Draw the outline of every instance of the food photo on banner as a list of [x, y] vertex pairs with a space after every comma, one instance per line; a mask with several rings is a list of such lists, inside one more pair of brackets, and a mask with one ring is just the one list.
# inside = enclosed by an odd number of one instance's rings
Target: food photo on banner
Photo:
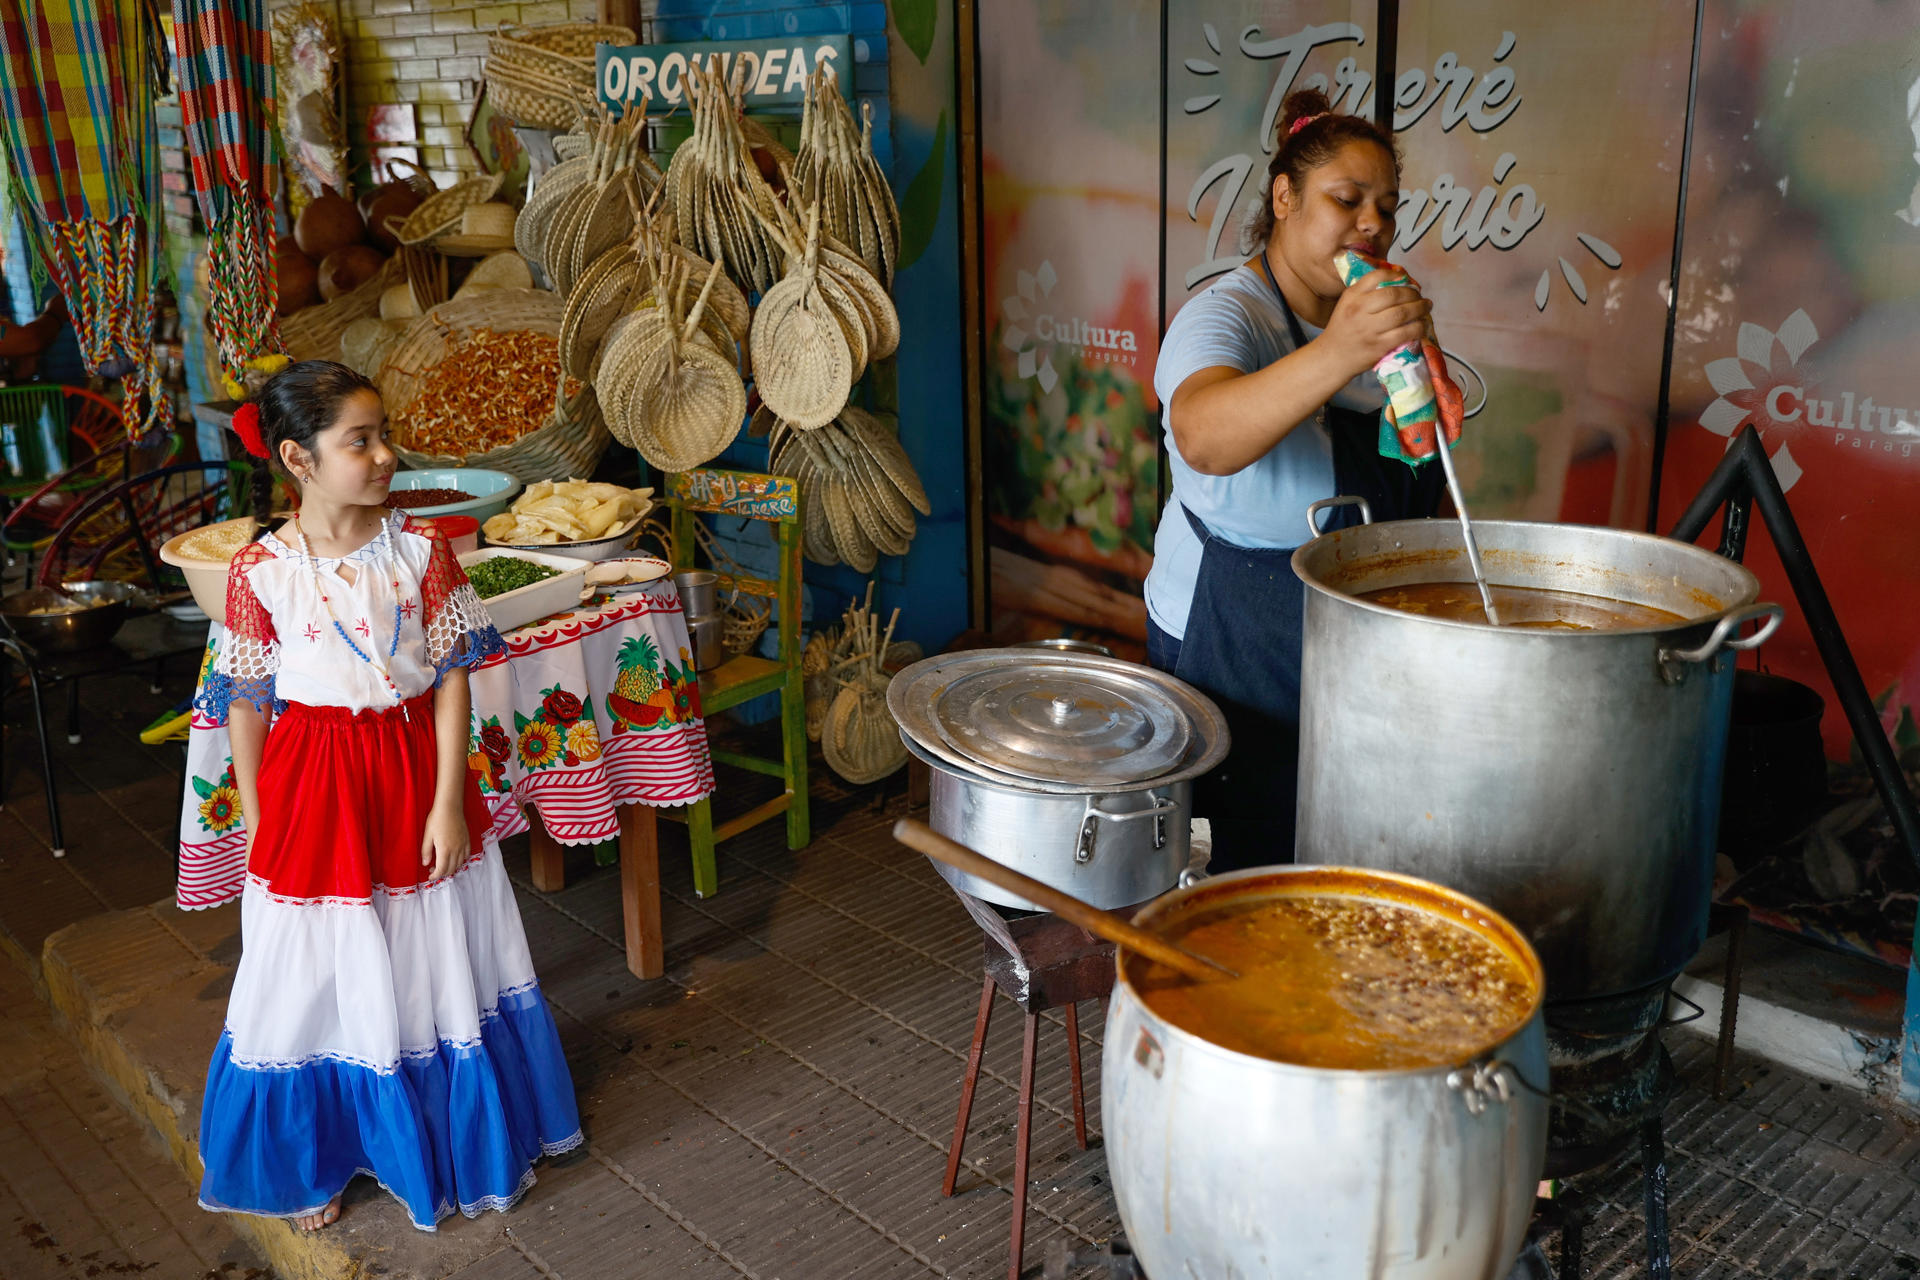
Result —
[[1074, 634], [1105, 644], [1121, 657], [1143, 658], [1146, 614], [1141, 596], [1160, 499], [1159, 408], [1151, 383], [1158, 338], [1159, 113], [1141, 86], [1158, 78], [1158, 6], [1136, 2], [1041, 5], [1029, 0], [990, 0], [981, 6], [981, 105], [985, 348], [982, 444], [993, 632], [1012, 640]]
[[[1909, 774], [1920, 771], [1920, 368], [1913, 360], [1920, 320], [1920, 74], [1911, 56], [1916, 8], [1901, 5], [1908, 38], [1890, 41], [1882, 12], [1792, 0], [1736, 5], [1714, 1], [1705, 7], [1672, 384], [1673, 410], [1660, 484], [1659, 529], [1669, 529], [1741, 431], [1756, 429], [1889, 737]], [[1835, 796], [1855, 797], [1811, 833], [1753, 865], [1743, 856], [1736, 895], [1834, 943], [1906, 962], [1920, 880], [1887, 829], [1803, 610], [1781, 586], [1787, 621], [1765, 650], [1765, 670], [1819, 722]], [[1745, 561], [1768, 584], [1785, 584], [1785, 571], [1773, 538], [1755, 523]], [[1775, 837], [1799, 833], [1784, 822]]]

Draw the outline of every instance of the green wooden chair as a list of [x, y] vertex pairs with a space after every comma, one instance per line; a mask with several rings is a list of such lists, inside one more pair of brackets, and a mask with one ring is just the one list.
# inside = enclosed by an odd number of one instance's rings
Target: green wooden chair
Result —
[[800, 849], [810, 842], [807, 769], [808, 763], [800, 623], [801, 607], [802, 495], [795, 479], [756, 473], [703, 469], [671, 475], [667, 482], [675, 570], [693, 567], [696, 539], [694, 523], [702, 512], [763, 520], [775, 525], [779, 555], [778, 582], [718, 572], [718, 590], [770, 598], [777, 604], [779, 657], [773, 661], [751, 654], [735, 656], [700, 677], [702, 714], [707, 717], [769, 692], [781, 695], [782, 758], [777, 760], [720, 750], [711, 752], [715, 762], [783, 779], [783, 794], [715, 826], [710, 798], [688, 806], [685, 815], [691, 843], [696, 894], [705, 898], [717, 892], [716, 844], [784, 812], [789, 849]]

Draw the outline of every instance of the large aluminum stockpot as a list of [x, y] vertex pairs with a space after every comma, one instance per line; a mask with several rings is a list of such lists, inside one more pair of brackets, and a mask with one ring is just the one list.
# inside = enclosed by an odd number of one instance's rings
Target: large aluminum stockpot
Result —
[[[931, 769], [930, 823], [937, 831], [1001, 863], [1103, 909], [1132, 906], [1173, 888], [1190, 853], [1191, 779], [1216, 766], [1228, 747], [1225, 723], [1216, 705], [1192, 687], [1151, 668], [1092, 654], [1016, 647], [938, 655], [906, 668], [890, 683], [888, 701], [909, 750]], [[957, 890], [996, 904], [1035, 911], [1037, 903], [938, 863], [936, 868]]]
[[1547, 1063], [1539, 1004], [1544, 980], [1538, 959], [1517, 928], [1461, 894], [1410, 877], [1338, 868], [1274, 867], [1233, 872], [1172, 892], [1134, 918], [1145, 928], [1243, 896], [1259, 897], [1290, 889], [1382, 899], [1435, 912], [1473, 929], [1520, 961], [1535, 986], [1532, 1014], [1518, 1030], [1465, 1064], [1404, 1070], [1362, 1071], [1306, 1067], [1259, 1058], [1224, 1048], [1161, 1018], [1143, 1002], [1129, 973], [1138, 961], [1123, 950], [1103, 1039], [1102, 1116], [1110, 1176], [1129, 1243], [1149, 1276], [1301, 1280], [1498, 1280], [1520, 1250], [1545, 1155]]
[[[1043, 791], [995, 782], [939, 759], [906, 737], [907, 748], [931, 769], [930, 824], [938, 832], [1003, 864], [1103, 909], [1134, 906], [1173, 888], [1190, 859], [1191, 781], [1085, 793]], [[983, 900], [1018, 909], [1039, 910], [1044, 908], [991, 883], [936, 861], [935, 868], [954, 888]]]
[[1658, 607], [1686, 620], [1666, 627], [1587, 632], [1502, 628], [1411, 614], [1355, 599], [1359, 593], [1422, 582], [1471, 580], [1457, 525], [1425, 520], [1369, 524], [1320, 536], [1294, 553], [1292, 566], [1306, 584], [1297, 842], [1299, 861], [1399, 870], [1446, 884], [1485, 902], [1526, 931], [1546, 966], [1554, 1002], [1611, 996], [1665, 982], [1682, 969], [1704, 941], [1733, 677], [1733, 653], [1762, 643], [1778, 624], [1781, 607], [1757, 602], [1759, 580], [1739, 564], [1673, 539], [1606, 528], [1513, 522], [1475, 522], [1489, 580], [1499, 584], [1569, 591]]

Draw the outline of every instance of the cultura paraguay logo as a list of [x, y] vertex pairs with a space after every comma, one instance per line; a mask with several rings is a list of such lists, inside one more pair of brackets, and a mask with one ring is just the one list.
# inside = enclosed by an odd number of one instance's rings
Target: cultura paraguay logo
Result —
[[1001, 308], [1004, 324], [1001, 345], [1016, 355], [1019, 377], [1037, 380], [1043, 392], [1050, 393], [1060, 380], [1052, 359], [1056, 348], [1065, 349], [1087, 363], [1135, 364], [1139, 342], [1133, 330], [1100, 327], [1081, 317], [1057, 317], [1051, 312], [1049, 299], [1059, 279], [1049, 261], [1043, 261], [1036, 272], [1018, 271], [1015, 294], [1003, 299]]
[[[1911, 459], [1920, 445], [1920, 411], [1877, 404], [1871, 396], [1844, 389], [1835, 397], [1823, 396], [1799, 361], [1820, 335], [1804, 309], [1797, 309], [1782, 322], [1777, 332], [1743, 321], [1737, 336], [1737, 355], [1708, 362], [1704, 371], [1717, 397], [1698, 418], [1701, 427], [1727, 438], [1750, 421], [1764, 438], [1809, 428], [1838, 447], [1872, 450]], [[1805, 472], [1784, 440], [1769, 456], [1782, 490], [1789, 490]], [[1786, 358], [1776, 366], [1776, 350]]]

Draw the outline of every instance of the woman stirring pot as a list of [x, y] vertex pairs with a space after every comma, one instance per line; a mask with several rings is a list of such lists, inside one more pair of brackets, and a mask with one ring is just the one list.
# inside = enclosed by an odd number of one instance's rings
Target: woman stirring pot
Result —
[[[1221, 704], [1232, 730], [1233, 748], [1222, 768], [1196, 785], [1195, 808], [1212, 823], [1214, 871], [1292, 861], [1304, 589], [1288, 561], [1304, 539], [1308, 504], [1341, 493], [1365, 497], [1376, 521], [1434, 516], [1445, 488], [1441, 470], [1381, 457], [1377, 449], [1382, 395], [1371, 368], [1390, 350], [1421, 339], [1431, 306], [1413, 287], [1378, 287], [1393, 274], [1378, 270], [1347, 288], [1335, 260], [1347, 248], [1384, 259], [1394, 235], [1401, 165], [1391, 134], [1364, 117], [1331, 113], [1326, 95], [1309, 89], [1288, 96], [1269, 168], [1269, 194], [1249, 230], [1259, 253], [1185, 304], [1165, 335], [1154, 374], [1172, 463], [1173, 493], [1157, 530], [1155, 563], [1146, 581], [1150, 663], [1204, 690]], [[1329, 522], [1335, 527], [1358, 520], [1350, 506]]]

